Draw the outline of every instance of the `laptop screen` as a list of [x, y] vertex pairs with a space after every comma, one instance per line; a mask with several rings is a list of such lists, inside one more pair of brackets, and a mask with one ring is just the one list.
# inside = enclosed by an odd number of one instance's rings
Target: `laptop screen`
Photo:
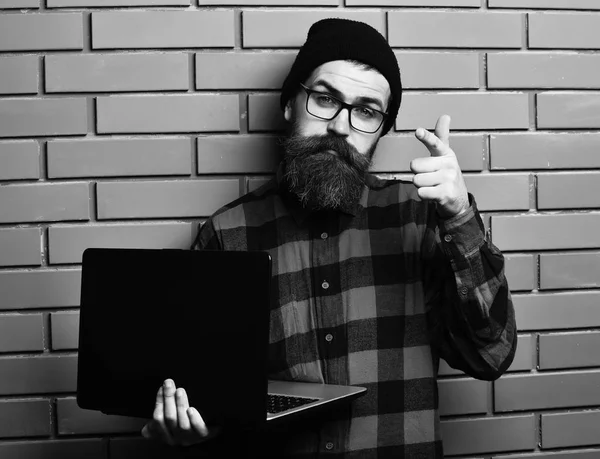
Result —
[[158, 389], [166, 378], [172, 378], [178, 387], [186, 388], [191, 406], [197, 407], [207, 423], [240, 422], [255, 422], [264, 420], [267, 387], [266, 368], [268, 337], [271, 261], [267, 252], [239, 252], [142, 249], [86, 249], [83, 258], [80, 317], [77, 400], [80, 407], [108, 413], [151, 418]]

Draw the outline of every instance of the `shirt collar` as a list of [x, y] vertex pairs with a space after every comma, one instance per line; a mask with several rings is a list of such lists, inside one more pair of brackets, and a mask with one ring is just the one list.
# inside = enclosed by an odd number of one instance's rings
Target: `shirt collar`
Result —
[[[275, 177], [279, 192], [288, 210], [297, 224], [301, 224], [314, 212], [301, 206], [296, 196], [291, 193], [288, 189], [285, 182], [283, 167], [283, 160], [279, 165]], [[339, 210], [338, 212], [354, 217], [358, 216], [367, 205], [368, 190], [377, 179], [370, 174], [367, 174], [366, 181], [361, 197], [358, 202], [351, 206]]]

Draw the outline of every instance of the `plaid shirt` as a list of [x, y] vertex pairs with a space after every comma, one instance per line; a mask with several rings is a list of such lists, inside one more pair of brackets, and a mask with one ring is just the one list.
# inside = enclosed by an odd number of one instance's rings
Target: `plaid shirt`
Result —
[[269, 354], [270, 378], [368, 387], [367, 394], [319, 423], [317, 430], [296, 433], [286, 446], [286, 454], [296, 457], [393, 458], [443, 458], [436, 381], [440, 356], [453, 367], [479, 379], [494, 380], [510, 366], [516, 347], [516, 329], [514, 311], [504, 272], [504, 258], [498, 249], [488, 241], [472, 195], [467, 213], [447, 220], [439, 219], [433, 203], [420, 200], [411, 182], [378, 179], [370, 174], [359, 204], [345, 212], [307, 212], [281, 186], [281, 168], [274, 180], [218, 210], [199, 231], [193, 249], [254, 250], [270, 252], [273, 262], [273, 272]]

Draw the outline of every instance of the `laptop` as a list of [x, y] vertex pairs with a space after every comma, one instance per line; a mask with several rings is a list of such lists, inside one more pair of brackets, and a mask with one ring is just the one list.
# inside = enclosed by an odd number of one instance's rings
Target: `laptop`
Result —
[[254, 426], [292, 418], [349, 402], [367, 391], [364, 387], [267, 380], [272, 260], [267, 252], [200, 251], [169, 249], [88, 248], [83, 252], [77, 382], [77, 402], [80, 408], [100, 411], [106, 414], [151, 418], [158, 389], [166, 378], [173, 379], [177, 387], [185, 388], [190, 402], [201, 414], [207, 424]]

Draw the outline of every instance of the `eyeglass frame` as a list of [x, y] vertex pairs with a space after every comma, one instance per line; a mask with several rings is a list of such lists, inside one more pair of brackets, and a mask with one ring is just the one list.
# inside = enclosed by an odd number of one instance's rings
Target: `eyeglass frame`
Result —
[[[301, 83], [298, 84], [305, 90], [307, 97], [305, 107], [307, 113], [319, 119], [330, 121], [336, 118], [340, 114], [343, 109], [348, 109], [349, 119], [349, 125], [356, 131], [368, 134], [375, 134], [380, 130], [389, 114], [365, 105], [357, 105], [349, 104], [326, 92], [317, 91], [308, 87]], [[331, 118], [327, 118], [316, 115], [309, 111], [308, 106], [311, 94], [313, 93], [325, 95], [338, 102], [339, 102], [340, 106], [336, 113]], [[356, 128], [352, 123], [352, 110], [355, 108], [367, 108], [382, 115], [382, 119], [380, 124], [375, 131], [366, 131]]]

